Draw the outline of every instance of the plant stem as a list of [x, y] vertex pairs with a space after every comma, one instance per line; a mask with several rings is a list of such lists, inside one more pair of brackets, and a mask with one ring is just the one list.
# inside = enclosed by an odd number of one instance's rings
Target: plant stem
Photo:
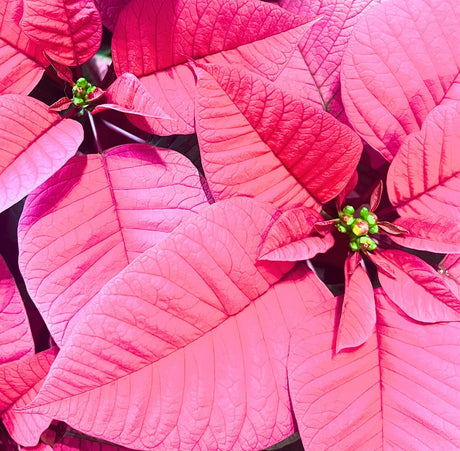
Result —
[[89, 112], [87, 112], [87, 113], [92, 130], [94, 137], [95, 142], [98, 153], [101, 154], [102, 152], [102, 148], [98, 138], [98, 136], [94, 120], [91, 113]]
[[139, 137], [115, 125], [101, 118], [101, 122], [109, 128], [138, 143], [146, 143], [146, 141]]

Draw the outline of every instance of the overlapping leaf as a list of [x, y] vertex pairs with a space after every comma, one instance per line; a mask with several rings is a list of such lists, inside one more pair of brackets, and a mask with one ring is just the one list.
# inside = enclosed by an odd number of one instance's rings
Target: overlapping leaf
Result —
[[277, 88], [270, 82], [249, 72], [222, 66], [208, 65], [196, 68], [198, 79], [198, 91], [196, 111], [197, 132], [199, 140], [203, 166], [211, 189], [216, 200], [242, 194], [273, 202], [276, 206], [292, 205], [302, 205], [318, 210], [320, 203], [330, 200], [342, 191], [351, 177], [360, 157], [362, 146], [358, 136], [323, 110], [297, 99]]
[[59, 63], [69, 66], [81, 65], [92, 57], [100, 47], [102, 35], [102, 23], [99, 13], [94, 4], [93, 0], [53, 0], [52, 4], [44, 0], [23, 0], [24, 11], [20, 24], [25, 33], [42, 47], [48, 56]]
[[65, 167], [28, 197], [19, 225], [20, 267], [30, 294], [43, 316], [56, 342], [61, 344], [68, 322], [103, 285], [143, 251], [159, 242], [200, 205], [207, 202], [197, 171], [186, 158], [176, 152], [158, 149], [148, 145], [126, 145], [115, 148], [103, 155], [76, 156]]
[[342, 116], [343, 121], [343, 107], [340, 95], [340, 70], [343, 54], [354, 26], [363, 13], [373, 6], [380, 3], [380, 0], [349, 0], [345, 1], [329, 0], [280, 0], [278, 4], [287, 10], [311, 20], [319, 18], [318, 22], [312, 25], [311, 29], [299, 43], [299, 48], [314, 81], [314, 91], [310, 91], [313, 100], [319, 99], [326, 110], [336, 117]]
[[235, 198], [208, 206], [177, 228], [162, 242], [148, 250], [108, 283], [82, 311], [80, 320], [65, 343], [42, 390], [29, 409], [64, 421], [83, 432], [134, 448], [181, 449], [259, 449], [281, 440], [293, 431], [286, 381], [285, 365], [289, 340], [289, 325], [279, 321], [287, 310], [293, 315], [303, 297], [312, 294], [309, 289], [296, 280], [306, 274], [304, 269], [271, 288], [293, 265], [268, 262], [257, 262], [257, 254], [264, 235], [273, 222], [276, 209], [248, 198]]
[[404, 316], [379, 289], [375, 294], [377, 305], [377, 325], [372, 337], [361, 347], [351, 352], [335, 354], [331, 351], [335, 330], [336, 303], [327, 298], [317, 300], [315, 307], [305, 309], [304, 316], [298, 311], [299, 319], [298, 328], [293, 334], [290, 351], [288, 370], [290, 391], [297, 422], [305, 449], [335, 450], [354, 449], [387, 449], [394, 448], [428, 450], [434, 446], [441, 449], [457, 449], [460, 445], [460, 422], [458, 410], [460, 378], [457, 370], [460, 362], [458, 353], [460, 322], [423, 325]]
[[110, 31], [114, 31], [119, 15], [123, 8], [128, 4], [130, 0], [93, 0], [100, 14], [103, 25], [107, 27]]
[[33, 354], [34, 350], [34, 344], [29, 325], [25, 308], [20, 294], [16, 286], [15, 281], [2, 257], [0, 255], [0, 365], [7, 362], [19, 359], [24, 356]]
[[435, 108], [427, 117], [420, 131], [410, 135], [404, 143], [391, 165], [388, 174], [388, 193], [390, 200], [401, 216], [410, 216], [417, 215], [434, 216], [438, 214], [456, 220], [460, 220], [460, 160], [458, 152], [460, 144], [460, 101], [452, 105], [445, 105]]
[[418, 321], [430, 323], [441, 321], [460, 321], [460, 301], [446, 284], [441, 276], [430, 266], [418, 257], [398, 250], [384, 250], [369, 255], [379, 270], [379, 280], [388, 297], [410, 317]]
[[47, 106], [38, 100], [29, 97], [12, 94], [4, 94], [0, 99], [0, 212], [17, 202], [32, 190], [47, 179], [63, 165], [66, 161], [74, 155], [83, 139], [83, 128], [78, 122], [68, 119], [61, 119], [57, 113], [49, 112]]
[[451, 253], [460, 253], [460, 225], [458, 220], [442, 216], [409, 216], [396, 219], [393, 224], [405, 228], [409, 233], [398, 236], [389, 236], [393, 241], [403, 246], [414, 249], [424, 250], [440, 254]]
[[389, 161], [393, 159], [407, 134], [418, 131], [429, 112], [437, 105], [460, 99], [459, 85], [460, 81], [460, 3], [456, 0], [409, 0], [404, 2], [389, 0], [369, 11], [355, 27], [343, 58], [342, 75], [342, 96], [347, 116], [360, 135]]
[[42, 49], [38, 46], [29, 38], [25, 34], [17, 22], [22, 10], [22, 0], [2, 0], [0, 7], [0, 94], [14, 93], [15, 94], [27, 94], [33, 89], [40, 79], [48, 63], [42, 53]]
[[[273, 5], [255, 0], [232, 0], [223, 3], [219, 1], [183, 0], [178, 1], [166, 0], [152, 2], [145, 0], [133, 0], [120, 14], [112, 43], [114, 65], [118, 75], [128, 71], [138, 76], [168, 115], [176, 119], [176, 126], [168, 133], [190, 133], [194, 131], [193, 108], [195, 79], [189, 68], [184, 65], [188, 58], [198, 59], [203, 58], [208, 62], [223, 62], [240, 65], [268, 76], [274, 81], [280, 78], [280, 74], [286, 69], [299, 40], [305, 31], [305, 27], [297, 28], [306, 21]], [[285, 86], [295, 81], [295, 89], [300, 92], [299, 86], [306, 86], [307, 68], [302, 61], [296, 61], [286, 71]], [[157, 133], [166, 133], [160, 129]]]

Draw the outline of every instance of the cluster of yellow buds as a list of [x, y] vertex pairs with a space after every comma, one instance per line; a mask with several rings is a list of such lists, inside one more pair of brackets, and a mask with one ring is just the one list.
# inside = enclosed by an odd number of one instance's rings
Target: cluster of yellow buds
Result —
[[353, 251], [366, 250], [374, 251], [377, 247], [376, 242], [367, 234], [374, 234], [379, 232], [379, 228], [377, 224], [377, 216], [366, 207], [361, 207], [359, 213], [359, 217], [354, 217], [355, 211], [354, 207], [347, 205], [339, 212], [339, 217], [336, 221], [336, 227], [340, 232], [348, 235], [350, 239], [350, 247]]

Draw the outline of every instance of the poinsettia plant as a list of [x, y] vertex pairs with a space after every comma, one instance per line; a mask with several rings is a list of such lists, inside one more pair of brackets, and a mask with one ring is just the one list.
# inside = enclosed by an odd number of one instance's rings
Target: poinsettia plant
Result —
[[0, 215], [3, 237], [0, 264], [0, 444], [3, 449], [59, 450], [82, 449], [184, 450], [333, 449], [458, 449], [460, 445], [460, 321], [460, 5], [457, 0], [278, 0], [49, 0], [3, 0], [0, 10]]

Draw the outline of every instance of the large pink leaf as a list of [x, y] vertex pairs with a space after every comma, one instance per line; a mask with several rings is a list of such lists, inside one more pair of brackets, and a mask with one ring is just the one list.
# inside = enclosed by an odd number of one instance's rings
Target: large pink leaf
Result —
[[0, 413], [6, 409], [26, 393], [42, 379], [46, 376], [52, 363], [54, 360], [58, 350], [55, 347], [35, 355], [26, 356], [21, 359], [0, 365]]
[[319, 209], [319, 203], [328, 201], [341, 192], [351, 177], [360, 157], [362, 146], [358, 136], [327, 113], [287, 94], [265, 79], [248, 72], [221, 66], [208, 65], [196, 68], [198, 79], [198, 91], [196, 111], [197, 132], [199, 140], [203, 166], [211, 189], [217, 200], [240, 194], [244, 194], [272, 202], [278, 206], [302, 204], [310, 208]]
[[19, 359], [24, 356], [29, 355], [34, 353], [34, 343], [30, 329], [26, 311], [20, 294], [14, 279], [1, 255], [0, 257], [0, 364]]
[[102, 35], [102, 23], [99, 13], [94, 4], [93, 0], [55, 0], [51, 3], [44, 0], [23, 0], [24, 12], [20, 24], [27, 35], [40, 44], [48, 56], [59, 63], [69, 66], [81, 65], [92, 57], [100, 47]]
[[328, 233], [323, 236], [319, 235], [314, 229], [314, 224], [323, 218], [314, 210], [303, 207], [298, 207], [283, 212], [268, 231], [267, 236], [263, 243], [259, 258], [260, 260], [281, 261], [298, 261], [312, 259], [316, 254], [325, 252], [333, 246], [334, 242], [332, 235]]
[[397, 250], [386, 250], [367, 254], [377, 266], [380, 282], [387, 295], [397, 305], [409, 316], [415, 320], [428, 323], [442, 321], [460, 321], [460, 301], [444, 282], [442, 276], [424, 261], [413, 255]]
[[48, 178], [61, 167], [77, 150], [83, 139], [83, 128], [78, 122], [68, 119], [61, 119], [57, 113], [49, 112], [47, 105], [33, 98], [12, 94], [0, 95], [0, 212], [11, 206]]
[[346, 348], [353, 348], [361, 345], [367, 341], [373, 332], [376, 320], [376, 312], [373, 287], [366, 271], [361, 265], [362, 260], [358, 253], [354, 253], [346, 259], [345, 268], [345, 293], [342, 306], [339, 327], [337, 333], [337, 343], [336, 348], [337, 353]]
[[401, 216], [425, 215], [432, 216], [438, 212], [444, 216], [460, 220], [460, 160], [458, 151], [460, 144], [460, 101], [455, 104], [437, 107], [428, 115], [420, 131], [409, 136], [402, 146], [390, 167], [387, 179], [388, 193], [390, 200]]
[[128, 4], [130, 0], [93, 0], [100, 13], [102, 22], [109, 30], [113, 32], [118, 19], [118, 17], [123, 8]]
[[14, 93], [17, 94], [27, 94], [33, 89], [40, 79], [44, 71], [44, 67], [49, 66], [40, 48], [24, 34], [17, 22], [22, 13], [22, 0], [3, 0], [0, 5], [0, 94]]
[[[267, 75], [273, 80], [279, 78], [281, 73], [287, 66], [299, 40], [305, 31], [305, 27], [293, 30], [306, 21], [273, 5], [255, 0], [231, 0], [223, 3], [219, 0], [204, 1], [198, 0], [164, 0], [153, 2], [146, 0], [132, 0], [120, 15], [112, 42], [114, 65], [118, 75], [128, 71], [138, 76], [167, 114], [176, 119], [177, 126], [173, 129], [160, 130], [156, 133], [190, 133], [194, 131], [193, 108], [195, 79], [189, 68], [184, 65], [188, 58], [198, 59], [204, 57], [207, 62], [223, 62], [241, 65]], [[308, 77], [308, 70], [304, 63], [295, 61], [293, 67], [288, 68], [285, 78], [296, 85], [297, 93], [302, 91], [297, 87], [306, 85], [300, 79]]]
[[101, 155], [76, 156], [65, 167], [28, 197], [19, 225], [20, 267], [30, 294], [43, 316], [56, 342], [61, 344], [68, 322], [103, 285], [143, 251], [159, 242], [167, 235], [200, 205], [207, 202], [197, 171], [185, 157], [173, 151], [163, 150], [147, 145], [136, 144], [117, 147]]
[[390, 238], [395, 242], [403, 246], [414, 249], [424, 250], [436, 253], [460, 253], [460, 224], [458, 220], [442, 216], [407, 216], [395, 220], [393, 223], [404, 228], [410, 233], [396, 236], [390, 234]]
[[375, 292], [377, 307], [377, 319], [376, 330], [369, 340], [361, 347], [352, 351], [335, 354], [332, 350], [335, 332], [336, 303], [329, 299], [318, 299], [315, 307], [306, 308], [303, 315], [298, 310], [299, 320], [291, 342], [288, 370], [290, 392], [294, 411], [304, 447], [311, 450], [404, 449], [430, 450], [434, 449], [457, 449], [460, 445], [460, 420], [458, 409], [460, 387], [459, 368], [460, 323], [421, 324], [402, 315], [380, 289]]
[[294, 316], [303, 296], [310, 296], [309, 283], [301, 283], [307, 269], [303, 267], [282, 282], [272, 287], [293, 265], [256, 261], [257, 253], [265, 232], [272, 223], [276, 210], [271, 206], [246, 198], [235, 198], [202, 208], [201, 213], [180, 226], [165, 240], [148, 250], [108, 283], [81, 313], [81, 320], [73, 330], [61, 351], [42, 390], [29, 409], [64, 421], [83, 432], [127, 446], [144, 449], [242, 449], [251, 450], [263, 448], [284, 438], [293, 432], [285, 369], [289, 344], [289, 325], [281, 320], [286, 312]]
[[343, 59], [342, 74], [342, 96], [347, 116], [360, 135], [389, 161], [394, 157], [406, 135], [419, 130], [427, 115], [435, 106], [453, 99], [459, 100], [460, 65], [460, 3], [456, 0], [409, 0], [402, 2], [398, 0], [388, 0], [365, 14], [359, 23], [355, 26]]
[[349, 0], [345, 1], [329, 0], [280, 0], [279, 5], [288, 10], [310, 20], [319, 18], [318, 22], [314, 24], [305, 36], [299, 43], [299, 48], [314, 81], [315, 93], [310, 91], [313, 100], [318, 96], [325, 109], [336, 117], [340, 116], [343, 112], [343, 107], [340, 95], [340, 67], [345, 49], [352, 31], [360, 16], [372, 6], [378, 4], [382, 0]]

